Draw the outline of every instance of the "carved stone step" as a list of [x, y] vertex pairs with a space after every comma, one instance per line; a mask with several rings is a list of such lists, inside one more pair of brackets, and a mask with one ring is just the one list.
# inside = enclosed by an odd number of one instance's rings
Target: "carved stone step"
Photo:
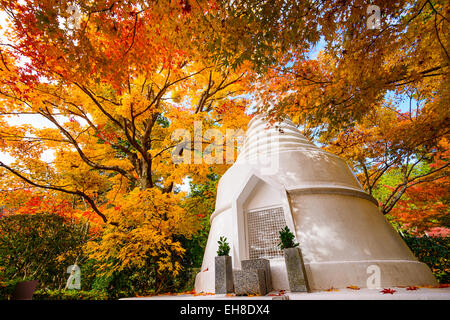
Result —
[[272, 283], [270, 264], [269, 260], [265, 259], [252, 259], [250, 260], [245, 260], [241, 261], [242, 269], [243, 270], [256, 270], [261, 269], [265, 271], [266, 292], [270, 292], [273, 290]]
[[266, 295], [267, 293], [266, 289], [265, 272], [263, 269], [259, 269], [255, 270], [242, 270], [234, 271], [234, 287], [236, 295]]

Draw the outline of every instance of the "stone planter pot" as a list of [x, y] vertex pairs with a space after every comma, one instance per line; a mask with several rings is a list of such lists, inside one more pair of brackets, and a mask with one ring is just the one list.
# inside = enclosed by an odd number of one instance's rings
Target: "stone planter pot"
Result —
[[291, 292], [310, 292], [308, 284], [304, 265], [300, 249], [296, 247], [294, 248], [288, 248], [284, 249], [284, 255], [289, 284]]
[[241, 262], [242, 270], [256, 270], [260, 269], [264, 270], [265, 274], [265, 276], [266, 292], [270, 292], [273, 290], [272, 286], [272, 282], [270, 264], [269, 260], [265, 259], [253, 259], [249, 260], [242, 260]]
[[234, 272], [234, 291], [237, 296], [244, 295], [258, 295], [262, 296], [267, 294], [266, 286], [265, 273], [264, 269], [253, 269], [249, 270], [238, 270]]
[[234, 290], [233, 278], [232, 265], [232, 260], [231, 256], [215, 256], [215, 294], [221, 294], [232, 293]]

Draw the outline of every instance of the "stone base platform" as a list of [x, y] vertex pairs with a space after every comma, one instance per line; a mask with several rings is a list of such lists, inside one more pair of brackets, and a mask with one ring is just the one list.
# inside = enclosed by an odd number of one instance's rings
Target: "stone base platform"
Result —
[[245, 296], [233, 296], [222, 294], [195, 295], [191, 294], [175, 295], [165, 295], [145, 297], [125, 298], [119, 300], [450, 300], [450, 288], [419, 288], [418, 290], [410, 291], [405, 288], [392, 287], [396, 292], [392, 294], [386, 294], [380, 293], [381, 289], [369, 289], [363, 288], [359, 290], [345, 289], [340, 289], [337, 291], [314, 291], [310, 293], [294, 293], [288, 292], [279, 296], [275, 296], [279, 292], [272, 292], [264, 296], [255, 296], [251, 297]]

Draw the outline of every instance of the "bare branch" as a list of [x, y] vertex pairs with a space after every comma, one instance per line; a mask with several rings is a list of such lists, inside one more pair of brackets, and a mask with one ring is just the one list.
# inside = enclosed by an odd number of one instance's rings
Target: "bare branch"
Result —
[[90, 166], [96, 169], [110, 171], [114, 171], [119, 173], [131, 181], [134, 181], [134, 178], [127, 172], [123, 169], [117, 166], [107, 166], [96, 163], [89, 159], [86, 155], [82, 150], [75, 138], [64, 128], [60, 125], [58, 121], [51, 115], [48, 109], [44, 112], [41, 108], [42, 113], [41, 114], [55, 125], [60, 131], [70, 142], [76, 149], [82, 160]]
[[26, 177], [21, 173], [12, 168], [0, 161], [0, 167], [4, 168], [27, 183], [33, 186], [38, 188], [47, 189], [80, 196], [88, 202], [96, 214], [100, 216], [105, 223], [109, 223], [117, 226], [117, 223], [109, 222], [105, 215], [99, 210], [95, 203], [87, 194], [83, 192], [78, 190], [74, 191], [72, 190], [68, 190], [58, 186], [46, 185], [39, 184], [33, 181]]

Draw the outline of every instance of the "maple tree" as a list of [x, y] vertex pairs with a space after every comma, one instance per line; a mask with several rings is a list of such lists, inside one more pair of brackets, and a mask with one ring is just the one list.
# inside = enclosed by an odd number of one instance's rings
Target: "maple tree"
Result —
[[406, 228], [416, 234], [426, 234], [430, 236], [440, 236], [444, 237], [448, 236], [449, 230], [448, 194], [449, 185], [448, 176], [438, 179], [416, 185], [407, 189], [404, 196], [399, 200], [397, 205], [392, 210], [389, 214], [391, 220], [399, 224], [402, 228]]
[[[106, 221], [106, 217], [96, 206], [95, 196], [85, 190], [115, 188], [107, 185], [96, 172], [103, 171], [142, 189], [160, 184], [163, 190], [170, 191], [192, 167], [174, 171], [155, 169], [168, 158], [163, 154], [173, 147], [168, 137], [180, 124], [186, 128], [196, 119], [211, 123], [207, 115], [229, 95], [243, 90], [242, 81], [251, 73], [244, 61], [249, 60], [259, 66], [255, 52], [265, 55], [261, 48], [263, 44], [280, 62], [270, 69], [266, 76], [257, 82], [258, 93], [266, 101], [278, 94], [276, 108], [268, 109], [267, 102], [258, 107], [260, 111], [269, 111], [270, 115], [291, 114], [296, 122], [306, 124], [307, 130], [325, 128], [322, 139], [328, 141], [343, 127], [348, 127], [385, 101], [384, 94], [390, 90], [402, 95], [415, 89], [414, 98], [433, 95], [441, 98], [427, 101], [426, 111], [438, 114], [422, 123], [422, 127], [434, 127], [428, 135], [441, 135], [448, 117], [445, 105], [448, 58], [445, 40], [440, 35], [446, 23], [447, 7], [442, 3], [420, 2], [413, 5], [406, 1], [394, 4], [388, 1], [380, 3], [385, 23], [380, 31], [367, 29], [366, 3], [352, 1], [352, 6], [326, 1], [320, 4], [308, 3], [296, 5], [288, 1], [280, 1], [269, 6], [266, 2], [235, 4], [209, 2], [193, 4], [189, 2], [150, 4], [140, 2], [104, 1], [93, 6], [83, 2], [79, 2], [82, 18], [80, 29], [67, 29], [68, 3], [64, 1], [53, 7], [52, 2], [19, 4], [4, 1], [2, 5], [12, 21], [13, 31], [7, 35], [16, 41], [2, 49], [3, 97], [15, 113], [36, 113], [50, 121], [57, 129], [36, 130], [27, 126], [12, 127], [3, 121], [8, 144], [3, 147], [28, 162], [25, 167], [41, 166], [38, 171], [51, 170], [35, 158], [44, 148], [42, 141], [46, 140], [47, 147], [73, 146], [76, 150], [64, 151], [60, 158], [70, 156], [83, 161], [81, 167], [72, 160], [70, 166], [90, 175], [90, 185], [80, 185], [75, 189], [54, 188], [80, 196]], [[310, 46], [318, 42], [320, 35], [327, 41], [326, 51], [315, 60], [307, 59], [306, 53]], [[251, 34], [252, 28], [264, 30], [242, 42], [236, 38]], [[18, 67], [12, 61], [26, 56], [30, 61]], [[226, 53], [226, 41], [233, 41], [236, 47]], [[69, 122], [61, 123], [57, 116], [69, 117]], [[283, 28], [277, 29], [274, 22], [281, 20]], [[210, 45], [207, 49], [197, 44], [202, 41]], [[302, 17], [301, 22], [294, 22], [294, 15]], [[344, 18], [337, 23], [331, 16]], [[20, 175], [20, 171], [9, 168], [11, 172]], [[166, 100], [178, 102], [178, 108]], [[309, 31], [301, 33], [293, 34], [300, 29]], [[70, 177], [65, 185], [74, 184]], [[104, 161], [93, 161], [101, 155]], [[13, 111], [5, 109], [3, 115]], [[239, 22], [245, 22], [241, 30]], [[373, 68], [382, 64], [385, 68]], [[39, 81], [44, 76], [48, 81]]]
[[[183, 165], [172, 165], [170, 151], [178, 144], [170, 138], [176, 128], [192, 128], [194, 120], [201, 121], [205, 129], [220, 123], [220, 129], [224, 130], [235, 122], [246, 124], [243, 111], [212, 117], [210, 113], [215, 106], [225, 107], [227, 97], [242, 92], [241, 80], [250, 73], [245, 67], [235, 72], [219, 63], [202, 59], [202, 48], [191, 44], [190, 29], [200, 18], [192, 5], [188, 9], [181, 4], [153, 4], [139, 11], [135, 8], [144, 4], [137, 1], [132, 5], [119, 2], [96, 3], [96, 7], [88, 7], [79, 30], [70, 30], [60, 25], [58, 18], [64, 18], [68, 2], [60, 2], [55, 8], [50, 1], [46, 3], [29, 1], [28, 5], [6, 2], [1, 3], [12, 21], [12, 31], [7, 35], [16, 42], [2, 51], [3, 62], [1, 95], [4, 103], [2, 114], [37, 114], [50, 122], [54, 128], [37, 129], [30, 126], [11, 126], [2, 118], [2, 148], [21, 160], [14, 166], [0, 165], [34, 186], [60, 191], [77, 196], [88, 202], [97, 214], [107, 221], [97, 204], [101, 196], [107, 200], [117, 199], [134, 189], [159, 188], [165, 193], [172, 192], [175, 184], [180, 184], [185, 176], [200, 177], [206, 172], [207, 166], [193, 168]], [[55, 160], [51, 166], [39, 160], [40, 153], [49, 148], [55, 150]], [[25, 57], [31, 60], [24, 67], [18, 66], [17, 61]], [[39, 77], [45, 77], [46, 81], [41, 81]]]
[[[183, 235], [188, 236], [196, 232], [196, 220], [193, 216], [189, 216], [179, 205], [181, 195], [164, 194], [156, 188], [148, 188], [142, 191], [137, 188], [128, 194], [125, 200], [121, 203], [121, 207], [110, 208], [111, 212], [108, 216], [113, 220], [118, 222], [118, 227], [110, 226], [106, 228], [101, 242], [89, 242], [87, 250], [92, 253], [90, 257], [100, 262], [100, 274], [111, 275], [115, 272], [134, 267], [141, 268], [150, 266], [158, 277], [166, 272], [173, 276], [177, 276], [183, 267], [177, 260], [184, 254], [185, 250], [178, 241], [173, 238], [177, 235]], [[157, 281], [156, 293], [160, 291], [165, 282]]]
[[[327, 146], [328, 150], [346, 159], [355, 170], [362, 185], [367, 192], [375, 196], [379, 201], [382, 212], [386, 214], [391, 211], [409, 188], [417, 188], [423, 183], [441, 183], [448, 179], [449, 166], [448, 155], [448, 131], [445, 127], [439, 126], [429, 127], [430, 123], [436, 115], [420, 109], [414, 114], [395, 111], [388, 105], [379, 108], [368, 114], [354, 126], [338, 134]], [[449, 192], [444, 186], [442, 193]], [[392, 180], [386, 178], [389, 174]]]
[[[216, 59], [201, 45], [213, 32], [203, 14], [203, 5], [212, 10], [210, 3], [123, 1], [76, 2], [81, 12], [80, 28], [70, 28], [68, 10], [72, 1], [30, 1], [20, 2], [0, 1], [1, 9], [8, 14], [10, 25], [5, 34], [10, 42], [2, 45], [0, 92], [1, 105], [0, 149], [17, 159], [10, 165], [0, 161], [2, 180], [11, 192], [15, 185], [29, 184], [33, 190], [42, 189], [71, 196], [75, 208], [89, 207], [105, 224], [102, 235], [86, 247], [92, 258], [103, 261], [106, 275], [126, 269], [143, 267], [144, 262], [156, 267], [156, 278], [165, 274], [177, 275], [182, 267], [178, 261], [185, 251], [176, 239], [180, 234], [188, 238], [199, 228], [182, 206], [182, 195], [177, 188], [187, 176], [197, 182], [204, 181], [212, 166], [205, 163], [194, 165], [172, 162], [172, 152], [179, 143], [171, 138], [176, 129], [185, 129], [193, 135], [194, 121], [201, 123], [203, 131], [213, 127], [225, 134], [226, 128], [243, 128], [248, 120], [242, 99], [229, 100], [243, 92], [246, 79], [252, 76], [252, 70], [247, 63], [232, 66]], [[11, 125], [7, 117], [24, 114], [39, 116], [50, 125], [44, 128], [28, 125]], [[41, 156], [45, 150], [53, 150], [54, 160], [47, 163]], [[217, 165], [211, 169], [222, 172], [227, 165]], [[189, 146], [180, 152], [195, 153], [194, 147]]]
[[[321, 143], [328, 150], [347, 160], [356, 172], [363, 188], [379, 200], [381, 209], [384, 214], [391, 212], [410, 188], [419, 188], [420, 184], [437, 183], [448, 180], [448, 148], [450, 112], [447, 104], [450, 100], [448, 75], [450, 62], [448, 38], [446, 34], [448, 29], [450, 7], [448, 1], [380, 1], [376, 3], [381, 12], [379, 28], [369, 28], [368, 23], [371, 16], [366, 1], [355, 1], [342, 2], [326, 1], [314, 4], [305, 19], [315, 20], [321, 27], [320, 34], [324, 49], [315, 57], [310, 56], [310, 46], [300, 45], [283, 56], [279, 64], [268, 68], [268, 72], [254, 83], [253, 92], [260, 100], [259, 111], [267, 113], [273, 121], [287, 114], [303, 128], [305, 134]], [[383, 189], [384, 194], [379, 193], [386, 175], [397, 172], [399, 176], [395, 184]], [[441, 214], [446, 214], [446, 204], [442, 204]], [[437, 211], [430, 207], [429, 215]], [[429, 170], [418, 170], [427, 166]], [[448, 194], [448, 189], [441, 192]]]
[[369, 28], [368, 23], [371, 16], [367, 12], [367, 5], [365, 1], [354, 0], [345, 2], [325, 1], [313, 5], [305, 19], [316, 21], [321, 27], [320, 33], [324, 47], [315, 59], [309, 57], [309, 46], [299, 45], [281, 59], [279, 64], [271, 68], [265, 77], [255, 86], [256, 94], [261, 96], [263, 103], [258, 109], [266, 111], [272, 116], [279, 117], [287, 113], [297, 122], [320, 132], [326, 131], [337, 132], [358, 120], [369, 111], [383, 103], [387, 92], [406, 95], [411, 94], [429, 99], [434, 96], [429, 102], [429, 108], [440, 112], [441, 122], [448, 118], [448, 112], [445, 106], [449, 99], [448, 74], [449, 63], [448, 42], [445, 32], [448, 28], [449, 4], [445, 1], [378, 1], [377, 5], [381, 12], [379, 29]]

